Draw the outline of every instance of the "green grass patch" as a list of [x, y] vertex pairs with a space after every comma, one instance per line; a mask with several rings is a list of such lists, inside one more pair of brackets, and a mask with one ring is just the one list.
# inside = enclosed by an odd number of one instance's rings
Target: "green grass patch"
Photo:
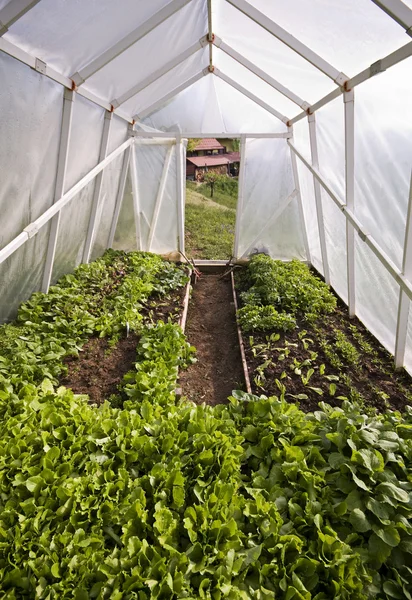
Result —
[[187, 181], [187, 189], [202, 195], [208, 200], [212, 200], [221, 205], [236, 211], [238, 194], [238, 183], [236, 179], [224, 178], [228, 181], [221, 184], [220, 180], [215, 183], [213, 198], [211, 198], [210, 191], [210, 187], [207, 183], [197, 184], [191, 181]]
[[235, 212], [228, 210], [222, 210], [205, 206], [186, 204], [186, 222], [185, 227], [186, 233], [185, 237], [187, 253], [195, 258], [214, 260], [221, 259], [228, 259], [232, 254], [234, 240], [235, 222]]

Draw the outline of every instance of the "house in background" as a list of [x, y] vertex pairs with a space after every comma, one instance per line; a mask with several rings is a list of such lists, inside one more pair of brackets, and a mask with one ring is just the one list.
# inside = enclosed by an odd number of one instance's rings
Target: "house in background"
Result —
[[225, 147], [216, 139], [205, 138], [199, 141], [199, 143], [187, 153], [186, 162], [186, 178], [200, 182], [204, 180], [205, 173], [212, 170], [221, 175], [236, 177], [239, 172], [240, 156], [240, 152], [227, 152]]

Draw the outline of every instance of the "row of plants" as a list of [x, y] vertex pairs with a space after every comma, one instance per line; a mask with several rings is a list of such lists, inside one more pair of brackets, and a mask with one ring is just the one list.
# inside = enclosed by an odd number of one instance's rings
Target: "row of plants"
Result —
[[274, 260], [264, 255], [256, 255], [236, 277], [241, 306], [238, 312], [238, 318], [246, 339], [246, 349], [254, 392], [270, 395], [278, 392], [281, 385], [286, 385], [286, 396], [291, 402], [298, 400], [305, 410], [315, 410], [319, 400], [324, 399], [337, 407], [345, 398], [360, 404], [367, 410], [394, 408], [402, 410], [412, 399], [410, 388], [411, 379], [405, 372], [395, 373], [391, 357], [366, 330], [359, 321], [349, 319], [345, 308], [339, 305], [336, 297], [324, 282], [304, 264], [297, 261], [286, 263]]
[[81, 347], [91, 336], [108, 337], [113, 344], [127, 331], [138, 331], [150, 318], [150, 299], [166, 298], [172, 291], [184, 286], [188, 280], [187, 271], [153, 254], [140, 252], [126, 252], [109, 250], [101, 258], [88, 265], [80, 265], [73, 274], [66, 275], [55, 285], [51, 287], [48, 294], [36, 293], [26, 302], [20, 306], [16, 321], [0, 327], [0, 394], [20, 390], [22, 386], [32, 383], [36, 385], [46, 377], [55, 385], [64, 370], [64, 359], [68, 356], [78, 356]]
[[[305, 413], [287, 399], [287, 386], [280, 382], [277, 394], [267, 399], [236, 391], [225, 406], [197, 405], [175, 396], [176, 371], [194, 361], [194, 352], [177, 324], [151, 321], [137, 318], [139, 337], [134, 368], [123, 378], [120, 388], [127, 398], [119, 409], [109, 401], [96, 408], [88, 403], [88, 398], [56, 385], [56, 380], [8, 371], [9, 382], [0, 389], [0, 589], [5, 600], [28, 598], [45, 599], [105, 600], [203, 598], [208, 599], [355, 600], [411, 598], [412, 580], [412, 413], [366, 414], [355, 404], [346, 401], [334, 408], [323, 402], [314, 413]], [[102, 285], [89, 294], [91, 319], [103, 317], [99, 306], [112, 291], [113, 276], [107, 284], [111, 291], [93, 305], [92, 300]], [[142, 259], [139, 289], [146, 287], [151, 255], [136, 255], [132, 262]], [[106, 331], [119, 336], [117, 311], [105, 314]], [[43, 298], [45, 328], [62, 326], [46, 314], [55, 308]], [[70, 349], [77, 339], [76, 329], [66, 327], [63, 336]], [[167, 287], [181, 278], [173, 271], [155, 284]], [[36, 336], [42, 317], [12, 327], [34, 326]], [[36, 357], [40, 364], [50, 349], [39, 347]], [[147, 291], [137, 301], [142, 313]], [[89, 292], [85, 280], [80, 297]], [[118, 291], [123, 285], [115, 278]], [[37, 295], [31, 309], [39, 304]], [[80, 269], [94, 271], [92, 265]]]

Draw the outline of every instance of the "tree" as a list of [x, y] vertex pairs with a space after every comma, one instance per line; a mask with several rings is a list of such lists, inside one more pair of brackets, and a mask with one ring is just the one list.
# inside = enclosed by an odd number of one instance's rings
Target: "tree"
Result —
[[210, 186], [210, 197], [213, 198], [214, 189], [216, 181], [218, 181], [218, 180], [220, 176], [217, 172], [212, 170], [213, 171], [207, 171], [204, 178], [205, 182]]
[[198, 138], [190, 138], [189, 140], [188, 138], [187, 151], [190, 152], [194, 151], [194, 150], [201, 140]]

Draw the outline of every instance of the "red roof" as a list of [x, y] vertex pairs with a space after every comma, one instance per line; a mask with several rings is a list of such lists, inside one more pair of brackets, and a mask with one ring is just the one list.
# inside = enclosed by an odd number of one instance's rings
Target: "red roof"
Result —
[[230, 163], [240, 162], [240, 152], [231, 152], [224, 155], [225, 156], [227, 157]]
[[191, 162], [193, 164], [197, 167], [213, 166], [226, 165], [231, 162], [226, 155], [216, 155], [212, 156], [187, 157], [187, 161]]
[[216, 139], [208, 138], [203, 138], [199, 143], [194, 149], [194, 151], [209, 150], [218, 150], [223, 149], [223, 147]]

